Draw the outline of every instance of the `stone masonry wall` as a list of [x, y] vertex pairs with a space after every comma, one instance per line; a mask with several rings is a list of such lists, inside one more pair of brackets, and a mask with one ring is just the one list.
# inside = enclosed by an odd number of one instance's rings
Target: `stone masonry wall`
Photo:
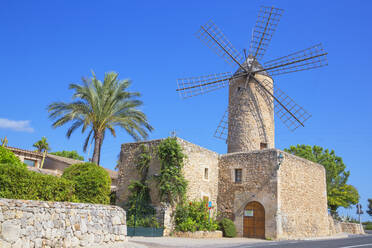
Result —
[[[127, 201], [130, 193], [128, 187], [133, 180], [140, 180], [140, 175], [136, 166], [139, 156], [141, 152], [140, 146], [143, 144], [147, 146], [152, 157], [152, 160], [150, 161], [148, 175], [150, 177], [154, 175], [160, 173], [160, 162], [156, 155], [156, 151], [157, 147], [162, 140], [163, 139], [154, 140], [141, 142], [129, 143], [122, 144], [121, 148], [119, 164], [118, 173], [118, 182], [116, 194], [117, 198], [117, 205], [123, 206]], [[156, 183], [153, 179], [150, 183], [150, 193], [152, 204], [156, 206], [158, 205], [160, 206], [159, 196], [159, 192], [155, 186]]]
[[284, 157], [283, 161], [278, 172], [278, 214], [277, 218], [278, 224], [278, 239], [287, 239], [309, 237], [318, 237], [330, 235], [328, 216], [327, 204], [326, 183], [325, 170], [323, 166], [287, 153], [280, 151]]
[[[193, 200], [201, 200], [203, 196], [208, 197], [216, 209], [218, 189], [218, 159], [219, 155], [216, 153], [181, 139], [177, 138], [178, 143], [182, 146], [183, 152], [187, 157], [184, 162], [184, 167], [183, 171], [185, 178], [188, 182], [187, 195], [188, 199]], [[156, 154], [157, 147], [163, 139], [140, 142], [123, 144], [120, 155], [119, 174], [117, 190], [117, 204], [123, 206], [127, 201], [130, 193], [128, 187], [132, 180], [139, 180], [140, 176], [136, 167], [138, 156], [141, 152], [140, 147], [143, 144], [148, 147], [152, 157], [149, 165], [148, 178], [156, 174], [160, 174], [161, 164]], [[172, 227], [172, 209], [164, 204], [160, 202], [159, 188], [155, 179], [151, 179], [149, 183], [151, 203], [157, 210], [157, 212], [161, 211], [166, 213], [164, 217], [165, 233], [168, 233]], [[208, 168], [208, 179], [204, 179], [204, 174], [205, 168]]]
[[[188, 183], [187, 195], [188, 199], [202, 199], [203, 196], [207, 196], [215, 206], [217, 202], [218, 184], [218, 154], [179, 138], [177, 138], [178, 143], [182, 146], [183, 152], [187, 157], [184, 163], [184, 175]], [[137, 158], [140, 153], [140, 145], [144, 144], [148, 146], [152, 156], [152, 159], [149, 165], [149, 169], [148, 176], [150, 177], [155, 174], [160, 174], [161, 165], [156, 153], [157, 146], [159, 145], [162, 140], [154, 140], [150, 141], [123, 144], [120, 157], [119, 174], [117, 193], [118, 205], [123, 204], [127, 201], [129, 194], [128, 187], [131, 180], [139, 180], [140, 177], [136, 167]], [[152, 204], [155, 206], [160, 206], [160, 200], [159, 191], [156, 185], [156, 181], [150, 181], [150, 193]], [[205, 168], [208, 168], [208, 179], [204, 179], [204, 172]]]
[[[216, 153], [204, 148], [186, 141], [182, 139], [178, 139], [178, 141], [182, 147], [184, 152], [187, 157], [184, 164], [184, 176], [188, 182], [187, 195], [188, 199], [193, 200], [199, 200], [204, 198], [202, 197], [208, 197], [209, 201], [211, 201], [213, 206], [217, 209], [218, 181], [218, 163], [219, 155]], [[206, 167], [208, 170], [208, 177], [206, 180], [204, 177]]]
[[[256, 201], [262, 204], [265, 210], [265, 234], [267, 238], [276, 238], [276, 223], [277, 201], [277, 182], [276, 178], [277, 156], [277, 151], [273, 149], [265, 149], [267, 150], [239, 153], [232, 153], [220, 156], [219, 173], [219, 180], [218, 211], [222, 217], [226, 217], [232, 219], [236, 226], [238, 236], [243, 237], [243, 214], [245, 206], [252, 201]], [[242, 183], [235, 183], [234, 173], [235, 169], [242, 169]]]
[[92, 204], [73, 203], [63, 202], [50, 202], [23, 200], [4, 199], [0, 197], [0, 247], [24, 248], [73, 247], [103, 247], [106, 243], [107, 245], [126, 240], [126, 212], [121, 208], [116, 206]]

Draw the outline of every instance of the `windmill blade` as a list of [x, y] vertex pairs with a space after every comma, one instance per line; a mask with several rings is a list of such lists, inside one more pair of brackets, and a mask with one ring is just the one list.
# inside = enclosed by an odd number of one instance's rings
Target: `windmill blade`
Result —
[[253, 55], [253, 57], [260, 61], [266, 52], [266, 51], [274, 33], [279, 23], [281, 17], [284, 10], [278, 8], [261, 6], [259, 12], [255, 26], [252, 35], [252, 39], [250, 45], [249, 54]]
[[178, 88], [177, 90], [182, 98], [188, 98], [194, 96], [199, 95], [219, 89], [228, 86], [229, 84], [234, 82], [234, 80], [241, 77], [246, 75], [244, 74], [233, 75], [230, 71], [225, 73], [218, 73], [205, 76], [185, 78], [177, 80]]
[[227, 140], [228, 132], [228, 108], [224, 113], [222, 119], [221, 119], [215, 132], [214, 135], [215, 138], [221, 139], [226, 141]]
[[196, 35], [199, 39], [214, 51], [218, 55], [224, 59], [230, 65], [235, 67], [236, 63], [240, 64], [244, 61], [244, 57], [242, 53], [237, 51], [235, 48], [218, 27], [211, 21], [210, 21], [200, 28]]
[[328, 65], [327, 56], [328, 53], [323, 48], [321, 43], [310, 47], [290, 54], [276, 59], [265, 62], [264, 65], [265, 68], [259, 71], [264, 71], [268, 72], [272, 76], [277, 75], [306, 70], [322, 67]]
[[262, 92], [259, 91], [260, 94], [266, 94], [271, 96], [274, 102], [275, 99], [276, 103], [275, 105], [275, 113], [287, 127], [288, 129], [292, 131], [296, 130], [299, 126], [304, 126], [304, 122], [312, 116], [306, 110], [296, 103], [282, 90], [275, 86], [273, 91], [270, 81], [264, 80], [261, 82], [254, 77], [252, 77], [256, 81], [259, 88], [261, 88]]

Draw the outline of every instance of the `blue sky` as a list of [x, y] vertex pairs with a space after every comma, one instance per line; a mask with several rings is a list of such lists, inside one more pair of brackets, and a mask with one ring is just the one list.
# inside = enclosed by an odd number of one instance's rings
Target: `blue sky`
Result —
[[[182, 101], [175, 91], [177, 78], [234, 70], [194, 36], [200, 25], [212, 19], [238, 49], [247, 48], [260, 4], [286, 9], [263, 61], [290, 53], [321, 42], [328, 52], [329, 67], [274, 77], [275, 83], [298, 103], [313, 115], [305, 127], [292, 133], [277, 119], [276, 124], [276, 147], [281, 149], [297, 144], [318, 145], [335, 150], [343, 159], [351, 173], [349, 182], [359, 189], [364, 210], [368, 198], [372, 198], [371, 159], [372, 134], [370, 128], [372, 114], [370, 93], [372, 89], [370, 76], [372, 51], [370, 10], [372, 6], [372, 1], [269, 1], [47, 1], [17, 1], [5, 0], [0, 2], [0, 30], [1, 34], [0, 59], [1, 83], [0, 137], [8, 136], [10, 146], [31, 149], [34, 142], [46, 136], [53, 150], [75, 150], [87, 157], [81, 150], [85, 135], [78, 131], [68, 140], [65, 136], [68, 127], [53, 129], [46, 110], [47, 105], [54, 101], [70, 101], [72, 92], [68, 88], [68, 84], [74, 82], [79, 83], [82, 76], [90, 76], [91, 69], [102, 79], [105, 71], [117, 71], [121, 79], [130, 78], [133, 82], [130, 90], [142, 92], [143, 108], [155, 130], [151, 135], [151, 139], [166, 137], [174, 130], [182, 138], [220, 153], [226, 153], [226, 143], [213, 138], [214, 131], [227, 106], [227, 89]], [[102, 164], [108, 168], [114, 168], [120, 149], [120, 144], [133, 140], [123, 132], [116, 132], [120, 135], [115, 139], [108, 135], [104, 142], [102, 152]], [[344, 214], [354, 215], [355, 208], [343, 211]], [[371, 219], [365, 214], [364, 219]]]

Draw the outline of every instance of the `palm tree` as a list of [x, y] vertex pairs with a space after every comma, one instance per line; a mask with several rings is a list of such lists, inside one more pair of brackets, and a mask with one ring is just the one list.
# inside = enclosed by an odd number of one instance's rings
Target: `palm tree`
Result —
[[40, 165], [40, 168], [43, 168], [43, 166], [45, 159], [47, 151], [51, 150], [50, 149], [49, 143], [47, 141], [46, 137], [41, 137], [43, 138], [32, 145], [35, 147], [36, 147], [38, 152], [43, 153], [43, 157], [42, 161]]
[[41, 153], [42, 152], [51, 150], [50, 149], [50, 147], [47, 141], [46, 137], [42, 137], [42, 139], [38, 141], [33, 144], [33, 147], [37, 148], [37, 151]]
[[148, 131], [150, 132], [154, 129], [148, 122], [145, 114], [137, 108], [144, 103], [136, 98], [141, 94], [137, 92], [130, 92], [126, 91], [131, 84], [129, 80], [118, 80], [118, 73], [113, 72], [105, 73], [103, 82], [97, 79], [93, 71], [90, 79], [82, 78], [83, 85], [74, 84], [70, 84], [69, 88], [75, 91], [73, 95], [73, 102], [68, 103], [60, 102], [53, 103], [48, 106], [49, 118], [56, 121], [51, 125], [55, 128], [62, 126], [69, 122], [73, 122], [65, 135], [69, 138], [76, 129], [82, 127], [83, 134], [88, 128], [90, 130], [85, 140], [83, 148], [85, 152], [91, 138], [94, 139], [94, 149], [92, 162], [100, 164], [100, 153], [106, 130], [109, 130], [112, 135], [116, 138], [115, 125], [122, 128], [137, 141], [148, 137]]

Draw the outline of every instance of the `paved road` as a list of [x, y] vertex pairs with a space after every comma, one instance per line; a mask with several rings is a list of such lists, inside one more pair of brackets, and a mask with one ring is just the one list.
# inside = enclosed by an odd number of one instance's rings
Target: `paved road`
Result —
[[260, 248], [258, 247], [264, 248], [268, 247], [273, 248], [372, 248], [372, 234], [367, 236], [362, 236], [354, 237], [343, 239], [321, 240], [315, 241], [292, 241], [274, 242], [262, 244], [237, 245], [231, 246], [227, 246], [225, 247], [238, 248], [246, 248], [255, 247]]
[[256, 240], [248, 239], [230, 239], [208, 240], [201, 240], [174, 238], [160, 238], [162, 239], [154, 238], [137, 238], [129, 239], [130, 243], [139, 245], [140, 247], [165, 248], [189, 248], [193, 247], [214, 248], [372, 248], [372, 235], [366, 235], [362, 236], [355, 236], [347, 238], [322, 240], [302, 241], [281, 241], [277, 242], [273, 241]]

